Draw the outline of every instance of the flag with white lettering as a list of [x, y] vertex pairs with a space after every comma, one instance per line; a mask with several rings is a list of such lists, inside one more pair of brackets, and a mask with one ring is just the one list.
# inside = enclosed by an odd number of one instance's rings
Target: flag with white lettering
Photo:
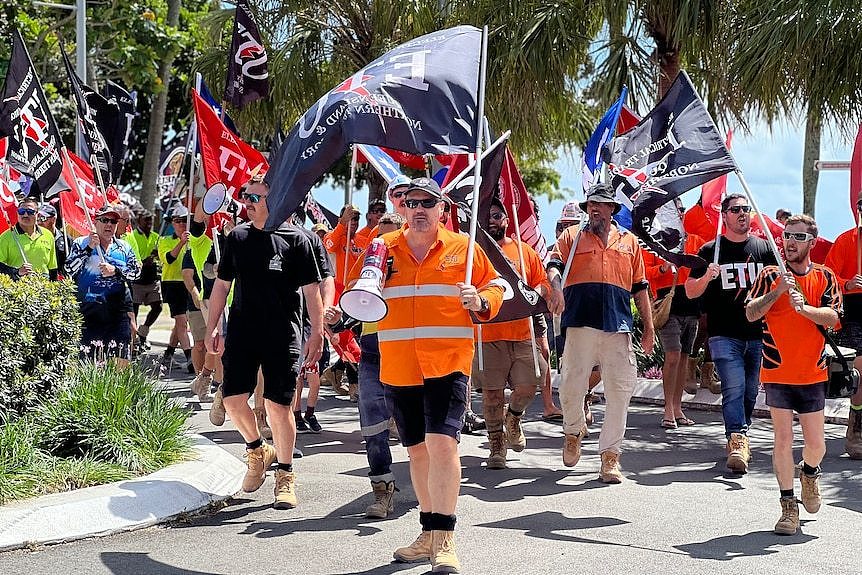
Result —
[[321, 204], [316, 201], [310, 192], [304, 202], [305, 215], [316, 224], [321, 223], [327, 226], [330, 230], [335, 228], [339, 219], [338, 215], [331, 211]]
[[101, 124], [101, 117], [97, 115], [97, 122], [100, 126], [100, 131], [106, 138], [112, 156], [111, 175], [111, 181], [115, 183], [119, 182], [124, 165], [128, 158], [128, 152], [135, 143], [135, 133], [132, 128], [134, 120], [138, 115], [137, 108], [137, 96], [135, 91], [129, 92], [114, 82], [108, 80], [103, 88], [104, 96], [108, 102], [116, 106], [119, 112], [112, 128], [106, 124]]
[[324, 95], [300, 118], [289, 134], [278, 163], [267, 173], [266, 180], [270, 185], [268, 228], [275, 228], [292, 213], [315, 183], [335, 161], [346, 153], [350, 143], [364, 143], [396, 149], [415, 155], [461, 153], [475, 150], [481, 31], [471, 26], [460, 26], [435, 32], [404, 43], [375, 60]]
[[203, 175], [208, 188], [218, 182], [224, 183], [231, 197], [236, 198], [242, 186], [251, 179], [253, 173], [264, 172], [269, 169], [269, 164], [260, 152], [233, 134], [221, 121], [209, 105], [194, 90], [192, 91], [199, 144], [201, 152]]
[[8, 136], [13, 140], [10, 144], [11, 161], [33, 177], [37, 188], [48, 199], [68, 187], [62, 180], [62, 140], [20, 32], [16, 28], [12, 41], [12, 53], [0, 98], [0, 137]]
[[[64, 179], [78, 188], [70, 188], [60, 193], [60, 206], [64, 222], [79, 234], [86, 235], [90, 233], [89, 223], [94, 219], [97, 210], [104, 205], [105, 201], [96, 184], [93, 171], [90, 165], [72, 152], [68, 152], [70, 162], [64, 164]], [[109, 202], [113, 203], [119, 200], [115, 188], [109, 188], [107, 193]], [[89, 222], [85, 211], [89, 213]]]
[[254, 21], [245, 0], [237, 0], [232, 40], [229, 55], [224, 100], [239, 109], [251, 102], [269, 96], [269, 77], [267, 65], [267, 54], [257, 25]]
[[661, 257], [680, 266], [702, 266], [702, 260], [690, 261], [691, 256], [682, 253], [681, 239], [670, 245], [683, 228], [680, 221], [678, 234], [670, 231], [668, 222], [656, 217], [659, 208], [685, 192], [735, 169], [736, 165], [715, 125], [685, 72], [681, 71], [661, 101], [631, 130], [614, 138], [604, 149], [604, 159], [609, 164], [610, 182], [619, 195], [620, 191], [632, 202], [632, 230], [645, 245]]

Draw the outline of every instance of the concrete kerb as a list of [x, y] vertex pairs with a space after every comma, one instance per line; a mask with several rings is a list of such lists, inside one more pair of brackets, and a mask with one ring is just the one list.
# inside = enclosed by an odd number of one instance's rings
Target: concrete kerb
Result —
[[194, 459], [171, 466], [141, 478], [68, 492], [53, 494], [0, 506], [0, 552], [41, 544], [60, 543], [143, 528], [171, 520], [182, 514], [200, 511], [213, 503], [229, 498], [239, 491], [246, 468], [245, 464], [214, 443], [200, 435], [190, 435], [196, 455]]

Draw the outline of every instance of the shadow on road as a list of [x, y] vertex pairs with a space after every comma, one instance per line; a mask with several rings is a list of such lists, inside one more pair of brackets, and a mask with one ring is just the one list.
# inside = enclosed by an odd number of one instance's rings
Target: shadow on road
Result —
[[796, 536], [779, 536], [770, 531], [756, 531], [745, 534], [721, 536], [699, 543], [692, 543], [675, 546], [675, 548], [688, 554], [691, 558], [700, 559], [710, 559], [722, 561], [729, 561], [736, 558], [768, 555], [779, 553], [782, 547], [803, 544], [819, 538], [799, 532]]
[[116, 575], [140, 574], [155, 575], [229, 575], [208, 571], [190, 570], [172, 566], [150, 558], [148, 554], [144, 553], [122, 552], [101, 552], [100, 557], [102, 563]]

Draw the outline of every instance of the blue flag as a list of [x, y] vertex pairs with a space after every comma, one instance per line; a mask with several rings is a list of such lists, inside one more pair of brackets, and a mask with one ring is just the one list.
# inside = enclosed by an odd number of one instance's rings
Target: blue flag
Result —
[[266, 228], [273, 229], [290, 216], [312, 187], [338, 158], [343, 157], [351, 143], [363, 143], [400, 150], [414, 155], [463, 153], [475, 150], [477, 124], [477, 99], [481, 45], [481, 30], [470, 26], [460, 26], [435, 32], [406, 42], [373, 61], [324, 95], [299, 119], [288, 135], [277, 163], [273, 163], [265, 178], [270, 187], [268, 199], [269, 215]]
[[379, 147], [365, 144], [357, 144], [357, 149], [364, 157], [388, 183], [392, 182], [397, 176], [402, 175], [400, 168], [396, 161]]
[[[624, 86], [618, 99], [605, 113], [584, 149], [582, 172], [582, 186], [585, 194], [597, 180], [603, 163], [601, 155], [602, 148], [614, 137], [619, 119], [627, 94], [627, 87]], [[624, 200], [619, 212], [612, 217], [622, 227], [630, 229], [632, 221], [630, 208]], [[619, 202], [623, 198], [617, 198]]]

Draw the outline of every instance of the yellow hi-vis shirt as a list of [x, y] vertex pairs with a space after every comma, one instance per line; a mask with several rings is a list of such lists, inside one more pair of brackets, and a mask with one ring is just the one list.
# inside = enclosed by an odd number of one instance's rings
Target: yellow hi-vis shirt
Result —
[[24, 262], [13, 234], [17, 232], [19, 242], [28, 262], [33, 266], [33, 272], [48, 276], [50, 270], [58, 269], [53, 232], [43, 227], [37, 225], [32, 235], [27, 235], [17, 223], [14, 228], [7, 230], [0, 235], [0, 262], [17, 269], [21, 267]]

